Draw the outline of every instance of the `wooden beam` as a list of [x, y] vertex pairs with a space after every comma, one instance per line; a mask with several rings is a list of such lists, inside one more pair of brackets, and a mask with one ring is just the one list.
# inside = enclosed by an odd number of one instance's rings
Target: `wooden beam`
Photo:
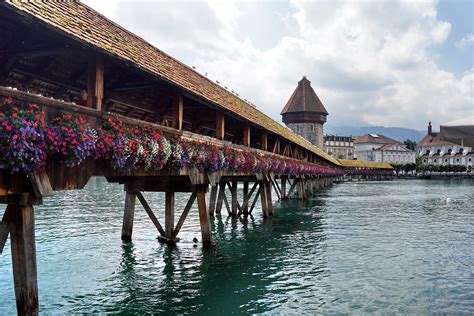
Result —
[[173, 99], [173, 103], [172, 122], [172, 127], [178, 130], [182, 130], [183, 120], [183, 108], [184, 106], [183, 101], [183, 97], [182, 93], [178, 93]]
[[165, 192], [165, 237], [170, 239], [171, 240], [173, 236], [174, 224], [174, 211], [175, 193], [173, 192]]
[[268, 149], [268, 139], [267, 134], [266, 132], [262, 132], [261, 137], [261, 149], [267, 151]]
[[267, 192], [264, 182], [260, 182], [260, 194], [261, 204], [263, 216], [265, 218], [269, 217], [269, 209], [267, 203], [268, 203]]
[[6, 212], [5, 210], [3, 217], [2, 222], [0, 222], [0, 254], [2, 254], [3, 250], [9, 235], [10, 230], [9, 225], [9, 218], [10, 212]]
[[252, 204], [249, 210], [249, 214], [251, 214], [259, 198], [260, 194], [260, 189], [256, 194], [253, 202], [252, 203]]
[[216, 206], [216, 211], [215, 209], [216, 214], [220, 214], [221, 212], [224, 199], [225, 195], [225, 183], [218, 183], [220, 184], [216, 184], [219, 186], [217, 203]]
[[200, 185], [196, 187], [196, 192], [198, 204], [198, 209], [200, 221], [202, 241], [203, 245], [209, 245], [212, 241], [211, 230], [211, 226], [210, 226], [208, 214], [206, 202], [206, 197], [207, 185]]
[[272, 190], [270, 182], [266, 182], [264, 183], [265, 187], [267, 201], [268, 215], [273, 216], [274, 214], [274, 210], [272, 198]]
[[210, 215], [214, 215], [214, 213], [216, 206], [217, 195], [218, 189], [218, 185], [214, 185], [216, 186], [211, 186], [210, 198], [209, 205], [209, 213]]
[[104, 80], [104, 64], [103, 59], [101, 55], [97, 53], [92, 53], [89, 55], [88, 70], [88, 81], [87, 102], [87, 106], [101, 111], [103, 110]]
[[237, 202], [238, 204], [237, 197], [237, 181], [232, 181], [232, 185], [229, 184], [229, 188], [231, 192], [231, 202], [232, 200], [231, 206], [232, 204], [231, 210], [232, 216], [236, 216], [237, 214]]
[[17, 310], [18, 315], [38, 315], [38, 295], [37, 278], [36, 255], [34, 221], [34, 211], [32, 206], [7, 205], [6, 212], [11, 212], [9, 220], [9, 224], [11, 237], [11, 247], [13, 271]]
[[159, 232], [162, 236], [165, 236], [165, 232], [158, 220], [152, 211], [150, 207], [146, 201], [141, 193], [142, 192], [136, 192], [136, 194], [138, 198], [148, 215]]
[[134, 192], [126, 192], [124, 212], [122, 228], [122, 233], [121, 238], [123, 241], [127, 241], [127, 242], [132, 240], [132, 236], [134, 219], [135, 207], [136, 197], [136, 193]]
[[197, 196], [195, 192], [193, 192], [190, 197], [183, 211], [182, 215], [181, 215], [175, 228], [172, 237], [172, 239], [175, 239], [177, 236], [189, 212]]
[[276, 139], [275, 142], [273, 150], [273, 153], [275, 153], [279, 154], [280, 152], [280, 143], [279, 139]]
[[250, 198], [249, 193], [249, 184], [246, 180], [243, 184], [243, 200], [242, 211], [244, 214], [248, 214], [248, 210], [249, 198]]
[[243, 145], [247, 147], [250, 147], [251, 145], [251, 133], [250, 128], [249, 126], [245, 126], [243, 132]]
[[220, 140], [224, 140], [225, 134], [225, 117], [223, 113], [217, 112], [216, 115], [216, 138]]

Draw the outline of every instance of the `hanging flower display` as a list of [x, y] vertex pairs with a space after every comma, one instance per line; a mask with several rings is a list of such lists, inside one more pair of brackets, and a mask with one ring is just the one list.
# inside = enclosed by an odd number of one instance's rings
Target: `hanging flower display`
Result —
[[50, 122], [46, 122], [44, 113], [36, 104], [24, 105], [9, 98], [0, 102], [0, 168], [12, 171], [22, 171], [28, 174], [45, 169], [47, 159], [60, 161], [69, 167], [77, 166], [89, 157], [107, 162], [113, 169], [130, 170], [141, 168], [148, 170], [160, 170], [164, 168], [179, 170], [185, 167], [195, 168], [209, 173], [224, 171], [247, 174], [272, 172], [276, 174], [295, 175], [331, 175], [381, 173], [374, 170], [339, 170], [321, 167], [314, 164], [257, 151], [248, 151], [233, 147], [223, 147], [201, 141], [184, 140], [179, 137], [168, 138], [152, 128], [125, 125], [120, 119], [109, 118], [101, 123], [98, 127], [94, 127], [80, 115], [65, 113], [59, 115]]

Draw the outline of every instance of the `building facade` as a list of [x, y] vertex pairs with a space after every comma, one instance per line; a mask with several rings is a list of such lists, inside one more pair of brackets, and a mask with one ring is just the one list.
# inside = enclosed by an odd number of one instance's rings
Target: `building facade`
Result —
[[352, 136], [325, 135], [324, 138], [324, 147], [326, 152], [330, 155], [337, 159], [349, 159], [349, 160], [353, 159], [354, 147], [354, 141]]
[[381, 162], [401, 164], [414, 163], [416, 162], [416, 155], [415, 151], [408, 149], [402, 144], [395, 140], [385, 136], [376, 134], [365, 134], [367, 135], [359, 136], [354, 138], [354, 157], [358, 160], [369, 162]]
[[323, 137], [324, 133], [323, 126], [326, 121], [328, 113], [324, 106], [311, 86], [311, 82], [304, 76], [298, 83], [297, 87], [281, 112], [283, 122], [294, 132], [305, 138], [320, 149], [324, 149], [324, 142]]
[[428, 132], [416, 147], [417, 154], [423, 164], [446, 165], [464, 165], [471, 168], [474, 164], [474, 155], [473, 148], [459, 145], [445, 140], [441, 137], [440, 132], [433, 132], [431, 122], [428, 123]]

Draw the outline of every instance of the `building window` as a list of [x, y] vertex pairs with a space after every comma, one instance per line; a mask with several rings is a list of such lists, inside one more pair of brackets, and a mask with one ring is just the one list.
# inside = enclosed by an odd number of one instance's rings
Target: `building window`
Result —
[[434, 159], [434, 163], [438, 162], [437, 161], [437, 159]]
[[457, 157], [456, 162], [459, 162], [459, 158], [458, 159]]
[[444, 162], [448, 162], [448, 159], [444, 159]]
[[430, 150], [426, 150], [426, 155], [429, 155], [430, 154]]
[[468, 161], [471, 162], [471, 158], [469, 158]]
[[428, 161], [425, 159], [422, 161], [425, 163]]
[[314, 126], [312, 124], [311, 126], [311, 130], [313, 133], [314, 129]]

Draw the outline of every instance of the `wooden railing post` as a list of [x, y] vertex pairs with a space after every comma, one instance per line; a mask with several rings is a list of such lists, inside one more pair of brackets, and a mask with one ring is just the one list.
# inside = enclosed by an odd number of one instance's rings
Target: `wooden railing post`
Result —
[[103, 108], [104, 82], [104, 64], [103, 59], [101, 55], [97, 53], [91, 53], [89, 56], [88, 65], [87, 102], [88, 107], [96, 109], [102, 112]]
[[217, 112], [216, 115], [216, 138], [220, 140], [224, 140], [225, 136], [225, 117], [223, 113]]
[[267, 151], [268, 149], [268, 139], [267, 134], [266, 132], [262, 132], [261, 139], [261, 149]]
[[122, 240], [127, 242], [132, 240], [132, 236], [134, 220], [135, 206], [136, 198], [136, 194], [137, 193], [133, 192], [126, 191], [125, 203], [123, 220], [122, 229], [122, 234], [121, 238]]
[[182, 93], [178, 93], [173, 99], [173, 103], [172, 122], [172, 127], [178, 130], [182, 130], [183, 120], [183, 107], [184, 109], [183, 97]]
[[38, 315], [38, 298], [37, 277], [36, 256], [34, 222], [34, 211], [32, 205], [8, 205], [6, 211], [9, 212], [9, 227], [11, 239], [11, 247], [13, 271], [17, 310], [18, 315]]
[[244, 127], [243, 136], [243, 145], [249, 147], [251, 146], [251, 134], [249, 125]]

